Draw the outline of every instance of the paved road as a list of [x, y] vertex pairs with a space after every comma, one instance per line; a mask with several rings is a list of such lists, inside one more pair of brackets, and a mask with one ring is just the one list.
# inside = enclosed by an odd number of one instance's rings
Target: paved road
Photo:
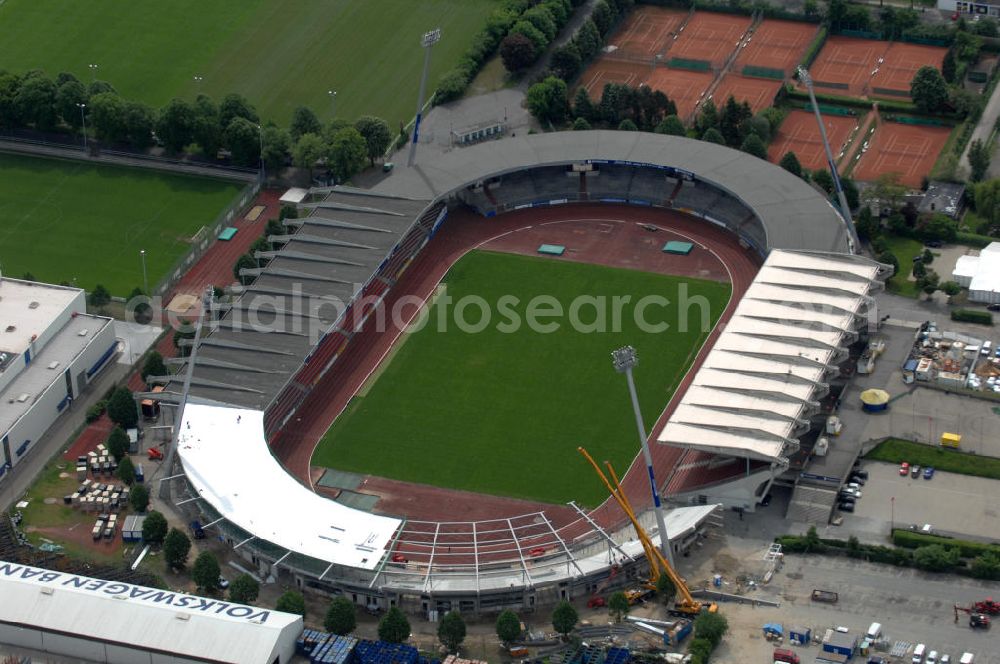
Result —
[[967, 178], [971, 171], [968, 160], [969, 149], [973, 141], [978, 139], [986, 143], [990, 136], [1000, 114], [1000, 86], [994, 88], [992, 95], [987, 103], [982, 115], [967, 144], [961, 158], [959, 165], [960, 174]]

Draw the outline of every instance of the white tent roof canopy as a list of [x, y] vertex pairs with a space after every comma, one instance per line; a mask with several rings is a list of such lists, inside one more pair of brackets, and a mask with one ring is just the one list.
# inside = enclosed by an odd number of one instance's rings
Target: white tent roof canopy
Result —
[[178, 451], [188, 478], [200, 495], [224, 518], [257, 537], [294, 552], [333, 564], [372, 570], [377, 567], [401, 521], [351, 508], [318, 495], [302, 485], [286, 472], [272, 456], [264, 436], [262, 411], [189, 403], [185, 406], [178, 434]]
[[869, 302], [870, 292], [883, 286], [877, 279], [887, 273], [883, 266], [862, 257], [812, 252], [773, 250], [751, 284], [663, 430], [658, 434], [658, 442], [715, 453], [787, 464], [787, 454], [798, 446], [794, 436], [800, 425], [818, 405], [818, 400], [827, 393], [824, 375], [843, 355], [843, 346], [855, 340], [855, 318]]

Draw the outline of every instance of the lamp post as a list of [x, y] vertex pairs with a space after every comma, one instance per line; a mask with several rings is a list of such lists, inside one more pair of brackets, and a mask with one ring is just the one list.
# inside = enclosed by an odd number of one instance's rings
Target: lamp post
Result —
[[260, 173], [260, 177], [262, 184], [266, 178], [266, 172], [264, 163], [263, 152], [263, 147], [262, 126], [259, 124], [257, 124], [259, 139], [260, 158], [259, 165]]
[[87, 104], [79, 102], [76, 104], [80, 109], [81, 116], [82, 132], [83, 145], [85, 152], [88, 146], [86, 129], [85, 118], [85, 109]]
[[626, 377], [642, 449], [647, 468], [660, 540], [660, 549], [667, 562], [673, 567], [674, 563], [658, 488], [655, 480], [652, 457], [648, 442], [648, 438], [642, 418], [632, 372], [638, 361], [635, 349], [629, 345], [612, 351], [613, 364], [617, 373], [624, 373]]
[[336, 105], [337, 91], [332, 89], [328, 91], [328, 95], [331, 100], [331, 117], [336, 119]]
[[91, 73], [91, 82], [93, 83], [96, 79], [96, 73], [99, 68], [98, 64], [88, 64], [88, 67]]
[[143, 248], [140, 253], [143, 275], [143, 286], [145, 295], [149, 296], [148, 282], [147, 278], [146, 259], [146, 253]]
[[196, 90], [200, 96], [201, 88], [201, 84], [205, 77], [198, 75], [193, 75], [193, 79], [196, 85]]
[[412, 167], [415, 162], [417, 145], [419, 141], [419, 129], [422, 117], [422, 111], [426, 86], [430, 63], [431, 49], [441, 38], [441, 31], [439, 28], [428, 32], [422, 36], [421, 44], [425, 51], [425, 56], [423, 70], [419, 89], [413, 136], [408, 157], [407, 165]]

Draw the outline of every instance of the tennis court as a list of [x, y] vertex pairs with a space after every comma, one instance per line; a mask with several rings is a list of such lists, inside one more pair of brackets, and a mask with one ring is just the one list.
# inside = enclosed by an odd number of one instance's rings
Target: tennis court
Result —
[[861, 95], [869, 81], [880, 57], [885, 53], [888, 44], [880, 41], [839, 36], [828, 37], [821, 51], [810, 69], [810, 73], [817, 91], [840, 91], [855, 95]]
[[714, 67], [718, 68], [722, 66], [730, 54], [737, 48], [740, 41], [751, 25], [751, 19], [747, 17], [709, 12], [702, 12], [694, 14], [682, 30], [668, 53], [669, 59], [677, 58], [689, 60], [699, 60], [709, 62]]
[[731, 95], [738, 102], [747, 101], [753, 112], [756, 113], [772, 105], [776, 96], [782, 85], [782, 81], [750, 77], [729, 73], [721, 80], [712, 97], [718, 107], [723, 106]]
[[922, 66], [932, 66], [940, 71], [947, 49], [943, 47], [894, 42], [890, 45], [871, 81], [872, 94], [885, 94], [909, 98], [910, 86], [913, 78]]
[[605, 85], [609, 83], [625, 84], [634, 87], [638, 86], [648, 76], [653, 66], [646, 64], [617, 60], [602, 55], [594, 61], [584, 72], [581, 76], [580, 83], [587, 91], [588, 95], [595, 101], [600, 99]]
[[631, 12], [615, 35], [611, 45], [617, 47], [608, 55], [652, 60], [655, 55], [664, 52], [676, 31], [688, 15], [688, 11], [656, 6], [639, 6]]
[[[782, 157], [789, 151], [795, 153], [802, 167], [811, 171], [827, 167], [827, 162], [819, 128], [813, 111], [792, 110], [779, 127], [772, 140], [768, 152], [768, 160], [774, 163], [779, 163]], [[828, 115], [824, 115], [823, 119], [828, 138], [835, 158], [839, 158], [847, 143], [853, 130], [857, 127], [859, 121], [858, 117]]]
[[691, 118], [698, 104], [716, 76], [712, 73], [677, 69], [662, 67], [657, 67], [648, 78], [646, 82], [652, 89], [662, 91], [676, 104], [679, 118], [686, 121]]
[[892, 122], [880, 121], [871, 139], [867, 149], [861, 157], [854, 171], [854, 179], [864, 181], [874, 181], [881, 175], [892, 172], [900, 174], [900, 183], [913, 188], [920, 188], [922, 181], [931, 171], [939, 154], [944, 147], [953, 128], [919, 125], [911, 125]]
[[746, 65], [783, 70], [788, 76], [799, 63], [809, 45], [818, 32], [819, 25], [801, 22], [772, 19], [765, 19], [755, 30], [737, 57], [735, 64], [738, 72]]

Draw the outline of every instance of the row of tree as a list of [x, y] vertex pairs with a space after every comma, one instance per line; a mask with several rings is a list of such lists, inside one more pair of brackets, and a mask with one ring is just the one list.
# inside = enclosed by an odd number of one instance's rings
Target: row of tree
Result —
[[[572, 15], [574, 5], [568, 0], [545, 0], [526, 10], [511, 27], [506, 37], [501, 41], [499, 49], [502, 61], [508, 72], [519, 73], [536, 62], [546, 50]], [[617, 0], [631, 5], [635, 0]]]

